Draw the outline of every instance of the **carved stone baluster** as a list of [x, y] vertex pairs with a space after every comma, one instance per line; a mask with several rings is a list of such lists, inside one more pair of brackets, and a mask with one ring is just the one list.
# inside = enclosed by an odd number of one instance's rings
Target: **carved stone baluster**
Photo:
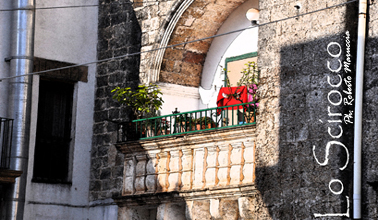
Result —
[[182, 185], [182, 190], [188, 190], [192, 188], [192, 184], [193, 178], [192, 180], [193, 170], [193, 150], [191, 149], [184, 149], [182, 150], [183, 156], [181, 157], [182, 161], [182, 175], [181, 179]]
[[215, 172], [215, 185], [216, 187], [219, 183], [219, 176], [218, 178], [219, 166], [220, 166], [219, 163], [219, 154], [220, 150], [219, 146], [216, 146], [216, 163], [215, 167], [216, 165]]
[[218, 185], [220, 186], [224, 186], [227, 185], [228, 181], [228, 174], [229, 154], [229, 146], [228, 145], [224, 145], [219, 147], [219, 149], [220, 149], [218, 158], [219, 166], [218, 174], [217, 174], [219, 181]]
[[135, 190], [134, 186], [135, 178], [135, 173], [136, 161], [134, 156], [130, 155], [127, 157], [125, 157], [124, 164], [124, 169], [123, 188], [122, 195], [130, 195], [134, 194]]
[[169, 186], [168, 191], [172, 191], [180, 189], [179, 188], [179, 151], [172, 151], [170, 152], [170, 156], [169, 167], [170, 173], [168, 177]]
[[245, 184], [249, 183], [253, 183], [254, 167], [254, 148], [253, 146], [249, 146], [247, 145], [244, 150], [243, 161], [244, 159], [243, 176], [244, 177], [243, 182]]
[[194, 179], [193, 188], [199, 189], [197, 188], [202, 188], [203, 184], [204, 161], [204, 149], [196, 149], [194, 152]]
[[179, 162], [178, 160], [179, 166], [178, 181], [178, 188], [180, 191], [183, 185], [182, 182], [183, 167], [182, 162], [183, 153], [181, 149], [180, 148], [178, 157]]
[[156, 191], [157, 175], [156, 168], [157, 170], [157, 162], [156, 153], [149, 153], [148, 158], [148, 160], [146, 168], [146, 181], [145, 179], [146, 185], [146, 192], [149, 193], [153, 193]]
[[206, 180], [206, 186], [209, 187], [213, 187], [216, 185], [216, 181], [217, 173], [216, 175], [217, 157], [217, 147], [213, 146], [212, 147], [208, 147], [208, 151], [206, 160], [207, 164], [206, 175], [205, 174]]
[[242, 142], [241, 147], [241, 161], [240, 165], [241, 163], [240, 172], [240, 180], [239, 184], [242, 184], [244, 179], [244, 175], [243, 173], [245, 162], [244, 156], [245, 148], [244, 144]]
[[159, 192], [163, 192], [167, 191], [168, 185], [167, 177], [168, 177], [169, 168], [167, 165], [167, 161], [169, 164], [169, 160], [168, 157], [169, 153], [167, 152], [162, 152], [157, 155], [158, 159], [158, 163], [157, 170], [158, 176], [157, 191]]
[[135, 188], [136, 192], [134, 193], [138, 194], [141, 194], [145, 193], [146, 189], [145, 181], [146, 175], [146, 171], [147, 155], [137, 155], [136, 158], [137, 162], [136, 169]]
[[230, 184], [232, 185], [236, 185], [240, 183], [241, 169], [241, 159], [242, 155], [241, 153], [242, 149], [240, 145], [234, 145], [234, 147], [233, 148], [230, 144], [231, 148], [231, 155], [230, 160], [231, 158], [230, 171]]

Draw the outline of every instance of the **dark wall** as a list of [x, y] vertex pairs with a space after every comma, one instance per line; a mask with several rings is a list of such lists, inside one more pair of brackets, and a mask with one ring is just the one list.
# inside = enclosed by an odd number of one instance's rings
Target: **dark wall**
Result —
[[[123, 172], [123, 154], [119, 153], [112, 144], [116, 142], [116, 138], [117, 122], [129, 120], [130, 113], [125, 109], [119, 106], [112, 98], [111, 90], [117, 86], [126, 87], [135, 87], [139, 82], [139, 70], [140, 56], [136, 55], [99, 63], [97, 65], [94, 123], [91, 167], [90, 188], [90, 200], [104, 199], [119, 195], [121, 192]], [[99, 0], [98, 47], [97, 56], [99, 60], [115, 57], [140, 51], [141, 39], [141, 30], [138, 22], [135, 16], [133, 8], [129, 1]]]

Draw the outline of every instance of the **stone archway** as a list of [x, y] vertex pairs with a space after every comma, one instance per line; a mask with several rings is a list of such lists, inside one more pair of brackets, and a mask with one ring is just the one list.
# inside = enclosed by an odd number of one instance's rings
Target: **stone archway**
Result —
[[[223, 23], [236, 8], [247, 0], [215, 0], [217, 1], [203, 0], [196, 1], [188, 0], [184, 0], [179, 5], [173, 5], [174, 10], [171, 10], [170, 21], [166, 21], [161, 24], [160, 33], [155, 39], [155, 43], [154, 48], [186, 42], [211, 36], [217, 33]], [[201, 80], [201, 75], [205, 58], [213, 39], [209, 39], [164, 50], [157, 51], [148, 58], [149, 70], [144, 70], [147, 74], [148, 81], [157, 81], [193, 87], [199, 87]]]

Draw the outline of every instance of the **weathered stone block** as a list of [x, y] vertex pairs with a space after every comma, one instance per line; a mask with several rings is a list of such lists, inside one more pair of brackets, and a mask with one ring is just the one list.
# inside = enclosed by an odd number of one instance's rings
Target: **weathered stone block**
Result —
[[211, 219], [210, 208], [210, 201], [208, 200], [201, 200], [197, 201], [193, 201], [193, 205], [191, 209], [191, 213], [192, 217], [193, 220], [209, 220]]
[[239, 216], [238, 200], [226, 199], [221, 199], [219, 205], [220, 209], [220, 213], [223, 218], [224, 219], [233, 220], [237, 220]]
[[165, 203], [158, 206], [156, 220], [169, 220], [173, 219], [182, 220], [186, 220], [185, 215], [185, 203]]
[[221, 219], [222, 217], [220, 213], [219, 206], [219, 199], [210, 199], [210, 213], [213, 219]]

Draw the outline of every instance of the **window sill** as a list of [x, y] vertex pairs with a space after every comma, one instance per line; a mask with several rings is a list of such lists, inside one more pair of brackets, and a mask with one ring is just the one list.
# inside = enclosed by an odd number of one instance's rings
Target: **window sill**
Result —
[[70, 181], [63, 181], [58, 179], [54, 179], [40, 178], [33, 178], [31, 181], [31, 182], [36, 183], [54, 184], [61, 184], [68, 185], [72, 185], [72, 182]]

